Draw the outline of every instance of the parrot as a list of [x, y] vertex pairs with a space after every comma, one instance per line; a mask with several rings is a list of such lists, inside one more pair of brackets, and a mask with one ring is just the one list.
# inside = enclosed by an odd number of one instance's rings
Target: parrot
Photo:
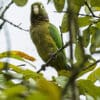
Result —
[[[50, 23], [47, 12], [46, 11], [43, 4], [40, 2], [36, 2], [31, 5], [30, 21], [30, 37], [32, 40], [41, 59], [45, 62], [47, 62], [52, 56], [56, 51], [62, 47], [62, 41], [61, 36], [59, 31], [56, 27], [56, 26], [51, 23]], [[69, 65], [67, 63], [66, 56], [64, 50], [63, 50], [57, 54], [49, 64], [50, 66], [54, 68], [58, 71], [62, 70], [66, 70], [70, 69]]]

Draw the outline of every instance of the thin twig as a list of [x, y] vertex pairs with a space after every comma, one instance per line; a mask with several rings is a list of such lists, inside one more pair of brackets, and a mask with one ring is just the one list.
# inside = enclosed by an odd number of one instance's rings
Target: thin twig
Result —
[[1, 16], [2, 17], [4, 17], [5, 12], [6, 12], [13, 3], [13, 1], [11, 1], [5, 8], [2, 13]]
[[2, 8], [4, 7], [0, 7], [0, 11]]
[[[1, 16], [3, 18], [5, 13], [13, 3], [13, 1], [11, 1], [5, 8], [1, 14], [0, 18]], [[2, 28], [5, 23], [5, 21], [3, 21], [0, 26], [0, 29], [2, 29]]]
[[90, 7], [87, 2], [86, 0], [85, 3], [85, 4], [88, 8], [93, 17], [95, 17], [95, 15]]
[[49, 59], [46, 63], [47, 64], [42, 65], [40, 70], [36, 72], [38, 73], [43, 70], [45, 70], [45, 67], [48, 66], [51, 61], [55, 58], [57, 54], [67, 47], [70, 43], [71, 42], [67, 42], [64, 46], [56, 51]]
[[[100, 18], [100, 17], [95, 15], [95, 16], [87, 14], [77, 13], [79, 14], [75, 13], [74, 14], [82, 16], [86, 16], [91, 17]], [[67, 11], [61, 11], [63, 12], [59, 12], [61, 13], [70, 13]], [[57, 13], [59, 13], [57, 11], [53, 11]]]
[[84, 70], [88, 69], [96, 64], [100, 62], [100, 60], [98, 60], [92, 64], [88, 66], [83, 68], [82, 70]]
[[25, 29], [21, 27], [18, 26], [20, 25], [17, 25], [4, 18], [0, 17], [0, 19], [1, 19], [5, 22], [6, 22], [15, 27], [26, 32], [30, 32], [29, 31], [28, 29]]
[[0, 28], [1, 30], [3, 26], [6, 22], [15, 27], [19, 29], [24, 31], [29, 32], [29, 30], [28, 29], [24, 29], [20, 27], [18, 26], [20, 25], [17, 25], [4, 18], [4, 15], [5, 13], [13, 3], [13, 1], [11, 1], [5, 8], [2, 13], [0, 17], [0, 19], [4, 20], [3, 21], [0, 26]]
[[5, 23], [4, 20], [0, 25], [0, 29], [2, 29], [2, 28]]

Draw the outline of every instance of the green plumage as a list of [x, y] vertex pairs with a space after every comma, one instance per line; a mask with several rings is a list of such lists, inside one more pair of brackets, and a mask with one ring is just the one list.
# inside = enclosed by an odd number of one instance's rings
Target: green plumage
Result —
[[[37, 2], [37, 3], [32, 4], [31, 9], [31, 25], [30, 32], [32, 40], [34, 43], [40, 56], [43, 60], [43, 61], [47, 62], [52, 55], [54, 53], [60, 48], [62, 47], [62, 42], [59, 32], [55, 26], [51, 24], [50, 24], [47, 13], [46, 12], [42, 4]], [[66, 57], [64, 51], [62, 51], [50, 62], [50, 66], [54, 67], [55, 69], [59, 71], [60, 70], [69, 68], [68, 67], [68, 65], [66, 63]]]

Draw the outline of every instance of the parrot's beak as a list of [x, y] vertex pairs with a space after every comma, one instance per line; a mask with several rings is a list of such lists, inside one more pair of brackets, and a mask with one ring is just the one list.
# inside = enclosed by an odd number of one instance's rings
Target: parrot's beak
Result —
[[34, 14], [38, 15], [39, 13], [39, 8], [36, 4], [35, 6], [34, 4], [33, 9]]

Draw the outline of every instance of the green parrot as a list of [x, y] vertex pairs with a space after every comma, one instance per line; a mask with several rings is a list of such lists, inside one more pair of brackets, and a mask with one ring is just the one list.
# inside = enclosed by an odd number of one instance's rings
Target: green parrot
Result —
[[[38, 2], [34, 3], [33, 3], [31, 7], [31, 23], [30, 32], [31, 38], [36, 47], [37, 50], [40, 56], [44, 62], [47, 62], [50, 58], [58, 49], [62, 47], [62, 42], [61, 37], [58, 30], [54, 25], [49, 22], [48, 14], [47, 13], [42, 3]], [[60, 51], [62, 52], [59, 52], [56, 56], [49, 64], [50, 66], [54, 67], [57, 71], [69, 69], [69, 66], [67, 65], [66, 58], [64, 51]]]

